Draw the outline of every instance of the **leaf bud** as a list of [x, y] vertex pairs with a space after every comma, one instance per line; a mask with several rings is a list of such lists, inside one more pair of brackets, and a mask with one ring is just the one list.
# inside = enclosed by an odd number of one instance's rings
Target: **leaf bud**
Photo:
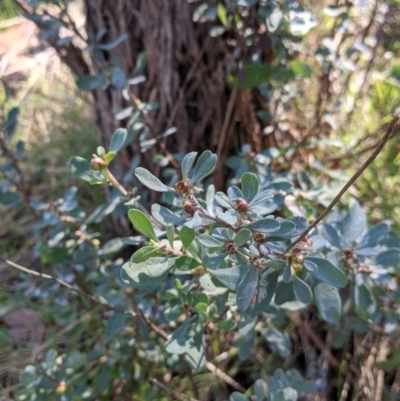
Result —
[[93, 170], [98, 171], [105, 169], [107, 166], [107, 165], [106, 161], [102, 158], [98, 157], [93, 157], [95, 158], [92, 158], [90, 163]]
[[243, 214], [247, 212], [249, 208], [248, 204], [244, 199], [240, 198], [239, 197], [236, 201], [236, 208], [239, 213], [243, 213]]
[[184, 181], [181, 181], [175, 184], [175, 189], [177, 193], [181, 195], [185, 195], [189, 193], [190, 191], [190, 187], [188, 183]]
[[191, 216], [193, 216], [195, 212], [195, 209], [191, 202], [187, 201], [186, 201], [183, 206], [184, 212]]

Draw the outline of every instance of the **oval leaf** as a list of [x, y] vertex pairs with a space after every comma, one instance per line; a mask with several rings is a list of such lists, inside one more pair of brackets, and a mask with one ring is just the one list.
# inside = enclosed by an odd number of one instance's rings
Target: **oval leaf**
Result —
[[259, 274], [257, 269], [253, 266], [251, 266], [246, 273], [239, 282], [237, 288], [237, 297], [236, 295], [237, 306], [240, 311], [244, 311], [248, 309], [251, 303], [257, 287], [258, 286]]
[[259, 187], [259, 181], [256, 175], [252, 173], [246, 173], [242, 175], [241, 180], [243, 196], [247, 203], [250, 203], [254, 198], [258, 191]]
[[195, 159], [197, 155], [197, 152], [191, 152], [187, 154], [186, 154], [182, 161], [181, 166], [183, 180], [186, 180], [188, 177], [191, 169], [194, 163]]
[[130, 261], [124, 264], [122, 267], [121, 275], [124, 282], [129, 284], [136, 289], [146, 289], [154, 287], [161, 283], [166, 277], [173, 264], [174, 260], [163, 257], [155, 257], [157, 258], [152, 258], [140, 263], [133, 263]]
[[207, 150], [202, 153], [197, 162], [192, 175], [191, 180], [193, 182], [198, 182], [207, 176], [212, 173], [215, 168], [217, 161], [217, 155], [212, 153], [212, 152]]
[[322, 227], [322, 232], [324, 237], [328, 240], [331, 245], [340, 249], [342, 248], [340, 243], [340, 239], [338, 234], [335, 228], [331, 225], [327, 223], [324, 223]]
[[166, 192], [168, 191], [168, 187], [164, 184], [156, 177], [147, 170], [143, 168], [139, 167], [135, 169], [135, 175], [142, 184], [148, 188], [155, 191], [160, 192]]
[[311, 301], [313, 297], [311, 289], [308, 284], [295, 275], [293, 278], [293, 287], [294, 293], [297, 299], [301, 302], [307, 304]]
[[341, 311], [341, 300], [337, 290], [329, 285], [325, 283], [319, 283], [314, 289], [314, 295], [316, 304], [319, 312], [325, 321], [332, 324], [338, 321]]
[[156, 235], [153, 227], [152, 224], [146, 215], [142, 212], [136, 209], [132, 209], [128, 211], [128, 216], [130, 220], [134, 226], [137, 231], [146, 236], [152, 239], [157, 242], [159, 241], [159, 240]]
[[120, 149], [121, 150], [124, 144], [127, 137], [127, 130], [122, 128], [118, 128], [114, 133], [111, 139], [109, 151], [117, 153]]
[[348, 282], [347, 278], [341, 269], [332, 264], [329, 260], [316, 257], [306, 257], [306, 260], [312, 262], [317, 265], [318, 269], [314, 274], [315, 277], [324, 282], [332, 286], [339, 288], [343, 288]]
[[236, 247], [240, 247], [242, 246], [251, 240], [252, 236], [252, 235], [251, 231], [245, 228], [242, 228], [236, 235], [234, 239], [234, 246]]
[[247, 227], [253, 231], [264, 233], [269, 233], [274, 232], [280, 229], [281, 225], [277, 220], [270, 218], [264, 218], [254, 222], [247, 226]]
[[196, 235], [195, 230], [186, 226], [183, 226], [180, 231], [179, 234], [183, 247], [184, 250], [186, 250], [193, 241], [194, 240]]

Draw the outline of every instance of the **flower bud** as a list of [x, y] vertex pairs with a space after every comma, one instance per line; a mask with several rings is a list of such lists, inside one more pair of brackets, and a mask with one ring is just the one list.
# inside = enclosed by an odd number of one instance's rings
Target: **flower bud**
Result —
[[239, 197], [236, 201], [236, 208], [239, 213], [243, 213], [243, 214], [247, 212], [249, 208], [248, 204], [247, 203], [244, 199], [240, 198]]
[[191, 216], [193, 216], [195, 212], [195, 209], [193, 205], [188, 201], [186, 201], [183, 206], [184, 212]]
[[257, 233], [259, 232], [253, 234], [253, 236], [254, 240], [258, 243], [264, 243], [266, 240], [266, 235], [263, 233]]
[[189, 193], [190, 191], [190, 187], [188, 183], [184, 181], [181, 181], [175, 184], [175, 189], [177, 193], [181, 195], [185, 195]]
[[92, 158], [90, 163], [93, 170], [98, 171], [105, 169], [107, 166], [107, 164], [105, 160], [99, 157], [96, 157]]
[[66, 391], [66, 385], [64, 381], [60, 382], [56, 389], [56, 393], [62, 395], [60, 394], [64, 394]]

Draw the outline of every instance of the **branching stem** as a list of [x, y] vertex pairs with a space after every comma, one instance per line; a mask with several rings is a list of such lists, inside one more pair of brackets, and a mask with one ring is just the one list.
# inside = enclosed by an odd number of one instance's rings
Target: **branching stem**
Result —
[[309, 232], [313, 229], [323, 220], [344, 194], [353, 184], [375, 159], [380, 153], [387, 142], [394, 134], [399, 127], [400, 123], [400, 113], [396, 113], [388, 127], [386, 132], [372, 153], [364, 163], [348, 181], [323, 212], [297, 239], [284, 251], [284, 255], [288, 253], [292, 249], [306, 237]]

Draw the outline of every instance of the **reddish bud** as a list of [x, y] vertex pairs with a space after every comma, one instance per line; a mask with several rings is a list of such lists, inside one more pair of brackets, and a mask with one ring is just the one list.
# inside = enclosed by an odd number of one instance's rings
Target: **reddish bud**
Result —
[[107, 166], [107, 164], [105, 160], [99, 157], [96, 157], [92, 158], [90, 163], [93, 170], [98, 171], [105, 169]]
[[259, 243], [264, 243], [266, 240], [266, 235], [263, 233], [254, 233], [253, 236], [254, 240]]
[[240, 198], [239, 197], [236, 201], [236, 208], [239, 213], [243, 213], [243, 214], [247, 212], [249, 208], [248, 204], [244, 199]]
[[188, 201], [186, 201], [183, 206], [184, 212], [191, 216], [193, 216], [195, 212], [195, 209], [192, 204]]
[[190, 187], [188, 183], [184, 181], [181, 181], [175, 184], [175, 189], [177, 193], [181, 195], [185, 195], [189, 193], [190, 191]]

